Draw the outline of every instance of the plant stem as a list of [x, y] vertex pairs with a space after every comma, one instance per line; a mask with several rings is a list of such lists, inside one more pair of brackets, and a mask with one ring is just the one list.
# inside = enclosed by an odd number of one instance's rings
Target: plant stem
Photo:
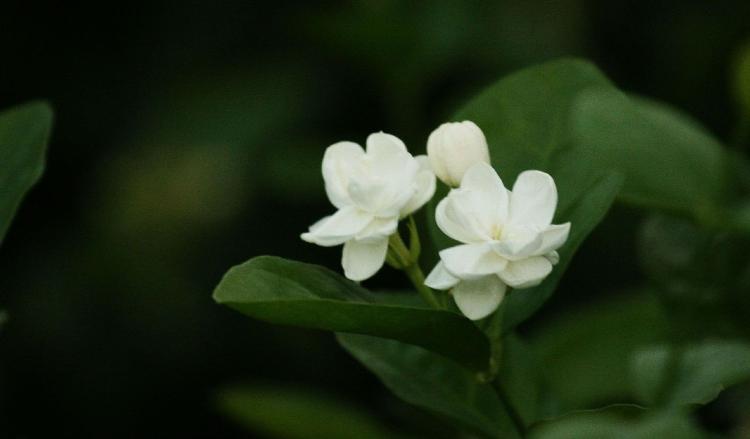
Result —
[[424, 284], [425, 279], [422, 271], [416, 262], [410, 265], [405, 267], [404, 270], [406, 274], [425, 301], [435, 308], [441, 308], [441, 306], [431, 289]]
[[512, 421], [516, 429], [522, 438], [526, 436], [526, 429], [525, 424], [522, 418], [511, 402], [511, 401], [504, 389], [499, 379], [493, 380], [492, 384], [495, 389], [497, 394], [505, 406]]
[[490, 381], [497, 394], [506, 408], [511, 419], [516, 429], [520, 433], [521, 437], [525, 437], [526, 433], [526, 428], [523, 419], [515, 408], [510, 398], [507, 394], [498, 375], [501, 366], [503, 353], [503, 332], [502, 328], [503, 314], [503, 309], [499, 309], [488, 319], [487, 326], [483, 329], [490, 341], [491, 345], [491, 355], [488, 373], [487, 374]]
[[429, 305], [438, 309], [442, 308], [432, 290], [424, 284], [425, 277], [416, 259], [406, 245], [397, 231], [389, 240], [389, 246], [393, 256], [397, 263], [393, 264], [396, 268], [403, 270], [418, 292]]

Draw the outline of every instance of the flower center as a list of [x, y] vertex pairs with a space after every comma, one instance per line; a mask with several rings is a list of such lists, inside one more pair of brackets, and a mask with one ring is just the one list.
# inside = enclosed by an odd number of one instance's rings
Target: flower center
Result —
[[493, 224], [490, 231], [490, 235], [493, 240], [500, 240], [501, 237], [503, 233], [503, 228], [502, 226], [497, 224]]

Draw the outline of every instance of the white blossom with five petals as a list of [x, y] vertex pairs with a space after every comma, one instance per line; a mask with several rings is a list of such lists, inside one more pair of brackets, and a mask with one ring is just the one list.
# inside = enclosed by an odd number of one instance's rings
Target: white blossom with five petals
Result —
[[470, 168], [463, 177], [459, 188], [452, 190], [438, 205], [435, 216], [438, 227], [448, 236], [464, 244], [440, 251], [440, 261], [429, 275], [425, 283], [432, 288], [444, 290], [450, 289], [458, 307], [464, 315], [473, 320], [484, 318], [496, 310], [500, 304], [508, 287], [521, 289], [537, 285], [545, 279], [559, 259], [556, 251], [567, 239], [571, 224], [551, 225], [557, 203], [557, 191], [553, 178], [544, 172], [532, 170], [520, 173], [511, 191], [506, 189], [496, 171], [487, 163], [477, 163]]
[[366, 151], [358, 144], [351, 142], [339, 142], [328, 147], [324, 155], [322, 170], [327, 195], [332, 204], [338, 209], [336, 213], [322, 219], [311, 226], [309, 231], [300, 235], [303, 240], [323, 246], [343, 245], [342, 265], [347, 278], [357, 281], [364, 280], [374, 275], [383, 265], [386, 258], [389, 237], [396, 232], [399, 219], [404, 218], [421, 207], [433, 196], [435, 189], [435, 177], [425, 156], [412, 157], [403, 142], [395, 136], [381, 132], [372, 134], [366, 140]]

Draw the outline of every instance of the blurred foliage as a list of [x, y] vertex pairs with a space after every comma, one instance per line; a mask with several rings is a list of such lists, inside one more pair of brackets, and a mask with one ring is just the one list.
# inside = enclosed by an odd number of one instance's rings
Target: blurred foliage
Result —
[[[437, 421], [394, 402], [381, 385], [343, 352], [328, 335], [256, 323], [212, 304], [209, 293], [227, 267], [257, 254], [270, 253], [337, 266], [339, 253], [298, 242], [296, 235], [328, 210], [318, 166], [324, 146], [342, 139], [358, 140], [379, 128], [402, 136], [413, 151], [422, 150], [427, 134], [475, 92], [510, 71], [564, 55], [587, 56], [625, 90], [683, 107], [721, 139], [743, 144], [743, 82], [750, 4], [743, 0], [721, 0], [713, 3], [552, 0], [481, 2], [443, 1], [420, 4], [394, 1], [298, 2], [134, 2], [96, 7], [50, 2], [7, 2], [0, 17], [0, 47], [4, 56], [0, 80], [2, 108], [38, 97], [49, 98], [57, 111], [46, 175], [24, 202], [0, 252], [0, 304], [11, 316], [0, 334], [0, 436], [130, 437], [147, 434], [162, 437], [244, 437], [248, 434], [217, 413], [210, 403], [214, 390], [239, 379], [296, 381], [360, 403], [362, 410], [404, 424], [440, 425]], [[698, 339], [707, 336], [747, 337], [748, 267], [720, 264], [747, 249], [737, 235], [699, 229], [688, 220], [668, 218], [657, 228], [642, 214], [616, 209], [582, 246], [551, 302], [520, 328], [544, 364], [552, 357], [560, 366], [540, 368], [564, 398], [542, 411], [559, 414], [564, 408], [604, 403], [631, 391], [625, 380], [629, 355], [641, 347], [673, 338]], [[714, 404], [731, 409], [700, 411], [700, 422], [721, 433], [748, 431], [747, 406], [724, 392]], [[680, 416], [649, 419], [594, 416], [591, 424], [653, 433], [661, 422], [676, 423], [691, 431], [697, 421]], [[739, 207], [727, 213], [738, 225], [749, 224], [750, 174], [735, 173], [728, 196]], [[683, 310], [674, 330], [660, 320], [659, 304], [690, 294], [701, 307]], [[735, 311], [729, 321], [706, 329], [700, 316], [729, 307]], [[389, 272], [371, 283], [374, 288], [403, 285], [397, 273]], [[748, 170], [746, 149], [738, 149], [728, 166]], [[602, 355], [576, 358], [589, 341]], [[589, 337], [587, 322], [614, 336]], [[689, 288], [673, 280], [678, 274], [694, 281]], [[641, 229], [656, 247], [642, 249]], [[614, 315], [611, 329], [596, 316]], [[693, 168], [700, 174], [712, 172], [713, 166]], [[720, 182], [706, 181], [701, 192]]]
[[633, 439], [647, 439], [659, 437], [676, 437], [688, 439], [698, 439], [710, 437], [697, 426], [694, 420], [684, 413], [678, 412], [668, 412], [636, 416], [624, 416], [615, 409], [601, 411], [578, 413], [540, 426], [530, 435], [534, 439], [556, 439], [575, 438], [586, 439], [590, 438]]
[[348, 402], [340, 401], [330, 396], [318, 392], [272, 386], [249, 386], [245, 385], [225, 389], [218, 394], [217, 403], [221, 410], [236, 422], [252, 430], [264, 433], [269, 436], [281, 439], [305, 439], [314, 438], [347, 439], [354, 437], [364, 439], [399, 438], [404, 439], [410, 436], [397, 434], [366, 412]]
[[708, 341], [700, 344], [685, 346], [651, 346], [636, 352], [633, 356], [631, 362], [635, 390], [642, 403], [674, 406], [696, 404], [704, 404], [714, 399], [726, 388], [748, 380], [750, 376], [750, 344], [739, 341]]
[[553, 404], [551, 414], [558, 414], [573, 410], [625, 401], [635, 401], [630, 382], [629, 358], [639, 348], [666, 339], [667, 323], [659, 304], [649, 292], [633, 290], [620, 292], [607, 298], [595, 300], [545, 323], [531, 335], [531, 341], [540, 356], [540, 364], [554, 364], [555, 367], [541, 368], [553, 393], [558, 398]]
[[28, 190], [37, 182], [43, 171], [46, 148], [50, 133], [52, 122], [52, 110], [47, 104], [38, 102], [8, 109], [0, 113], [0, 244], [10, 225], [12, 219], [22, 199]]

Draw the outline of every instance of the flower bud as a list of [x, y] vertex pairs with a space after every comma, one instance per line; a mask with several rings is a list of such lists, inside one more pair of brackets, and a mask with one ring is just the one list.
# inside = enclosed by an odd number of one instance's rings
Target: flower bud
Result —
[[440, 180], [452, 187], [459, 186], [464, 173], [473, 165], [479, 162], [490, 163], [489, 150], [484, 134], [478, 126], [470, 121], [443, 123], [429, 135], [427, 145], [428, 158], [434, 173]]

